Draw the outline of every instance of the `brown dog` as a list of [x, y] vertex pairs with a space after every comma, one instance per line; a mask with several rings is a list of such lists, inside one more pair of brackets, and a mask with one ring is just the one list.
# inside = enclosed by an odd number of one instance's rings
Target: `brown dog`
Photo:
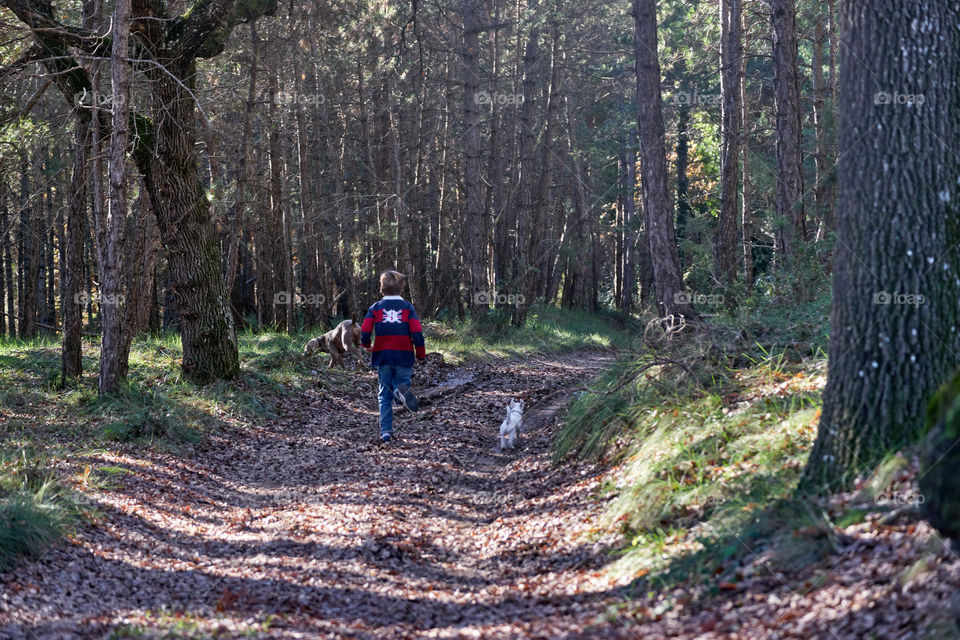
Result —
[[336, 364], [344, 368], [343, 355], [351, 352], [356, 353], [358, 360], [358, 366], [362, 366], [361, 329], [360, 325], [353, 320], [344, 320], [330, 331], [307, 342], [304, 349], [304, 356], [308, 356], [318, 351], [326, 351], [331, 357], [328, 368]]

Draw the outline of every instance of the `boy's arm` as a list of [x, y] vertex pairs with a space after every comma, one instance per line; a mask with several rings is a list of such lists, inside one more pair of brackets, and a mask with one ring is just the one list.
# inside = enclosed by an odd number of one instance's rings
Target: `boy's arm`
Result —
[[419, 360], [425, 360], [425, 343], [422, 331], [422, 327], [416, 312], [411, 304], [408, 318], [408, 322], [411, 339], [414, 345], [416, 358]]
[[361, 343], [363, 347], [368, 348], [371, 346], [371, 338], [374, 327], [374, 316], [371, 309], [368, 310], [361, 324]]

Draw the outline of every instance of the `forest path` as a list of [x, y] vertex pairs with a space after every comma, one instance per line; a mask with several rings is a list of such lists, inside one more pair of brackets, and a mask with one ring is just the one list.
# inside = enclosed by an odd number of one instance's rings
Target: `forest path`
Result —
[[[415, 370], [414, 384], [419, 390], [472, 376], [471, 382], [423, 407], [418, 414], [397, 412], [395, 442], [385, 447], [377, 442], [376, 377], [371, 371], [351, 373], [347, 390], [335, 394], [318, 389], [286, 400], [282, 417], [256, 428], [218, 433], [188, 454], [99, 455], [87, 462], [95, 466], [114, 465], [135, 471], [122, 477], [119, 487], [95, 494], [103, 517], [38, 560], [1, 577], [0, 638], [123, 637], [151, 629], [176, 628], [178, 637], [250, 637], [411, 638], [415, 637], [552, 638], [632, 636], [628, 629], [603, 615], [617, 595], [616, 587], [596, 569], [609, 560], [603, 542], [587, 535], [602, 506], [593, 498], [602, 479], [595, 469], [573, 463], [554, 468], [549, 462], [557, 415], [567, 394], [554, 391], [581, 385], [614, 361], [609, 353], [575, 353], [456, 367], [432, 362]], [[510, 397], [526, 399], [525, 427], [515, 451], [497, 451], [498, 427]]]

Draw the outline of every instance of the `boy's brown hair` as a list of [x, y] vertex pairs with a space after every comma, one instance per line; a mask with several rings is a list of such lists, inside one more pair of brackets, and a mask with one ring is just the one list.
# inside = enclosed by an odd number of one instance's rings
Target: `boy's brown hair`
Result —
[[380, 291], [382, 295], [400, 295], [403, 291], [406, 279], [405, 275], [395, 270], [387, 270], [380, 275]]

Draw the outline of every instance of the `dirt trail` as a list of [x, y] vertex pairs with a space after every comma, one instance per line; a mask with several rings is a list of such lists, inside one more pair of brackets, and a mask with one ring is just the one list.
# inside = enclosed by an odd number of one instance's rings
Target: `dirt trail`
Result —
[[[585, 381], [612, 362], [606, 354], [576, 354], [461, 368], [436, 364], [417, 370], [414, 382], [421, 389], [473, 374], [472, 382], [424, 407], [420, 414], [398, 414], [395, 442], [387, 448], [376, 443], [375, 378], [371, 372], [355, 373], [348, 391], [334, 394], [317, 391], [288, 401], [283, 417], [250, 431], [220, 433], [187, 455], [101, 455], [88, 462], [121, 466], [136, 472], [122, 477], [119, 488], [95, 494], [104, 517], [41, 559], [0, 577], [0, 638], [106, 637], [138, 627], [175, 626], [179, 637], [232, 637], [254, 633], [258, 637], [404, 638], [411, 637], [612, 637], [632, 634], [603, 615], [617, 591], [597, 570], [604, 561], [604, 540], [588, 541], [599, 506], [592, 498], [601, 479], [586, 466], [550, 467], [550, 446], [561, 396], [550, 392]], [[527, 400], [527, 421], [517, 451], [497, 452], [498, 427], [509, 397]]]

